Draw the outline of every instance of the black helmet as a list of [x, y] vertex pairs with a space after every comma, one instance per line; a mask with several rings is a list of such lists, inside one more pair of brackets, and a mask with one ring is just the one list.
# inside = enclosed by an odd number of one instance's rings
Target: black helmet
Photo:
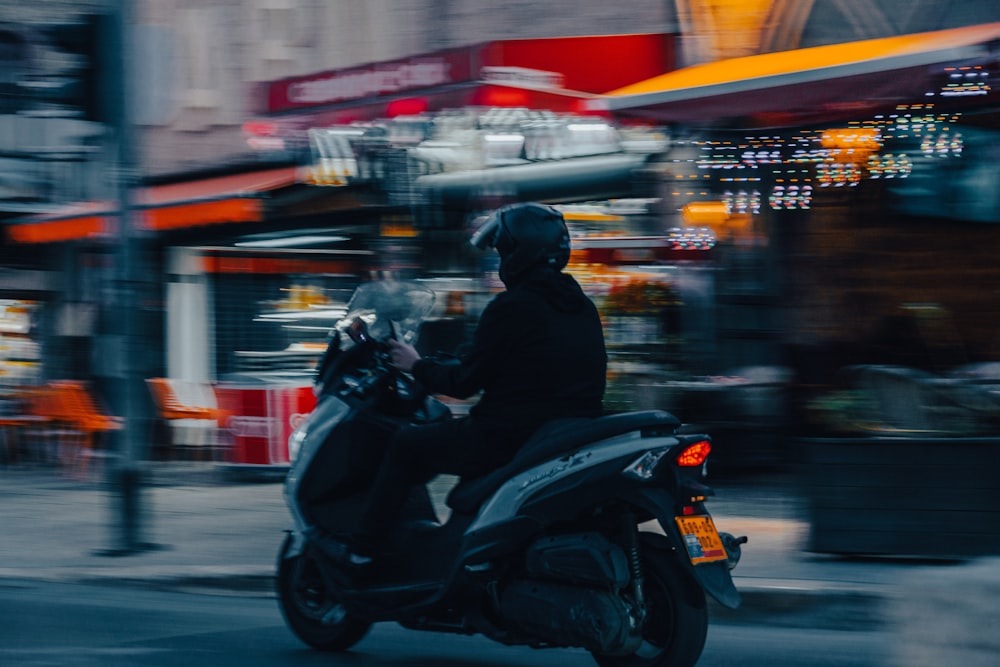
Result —
[[471, 243], [481, 249], [492, 247], [496, 249], [501, 259], [499, 273], [501, 279], [508, 287], [529, 271], [539, 266], [548, 266], [559, 271], [567, 265], [570, 255], [570, 237], [562, 214], [552, 207], [536, 203], [517, 203], [502, 207], [493, 212], [472, 237]]

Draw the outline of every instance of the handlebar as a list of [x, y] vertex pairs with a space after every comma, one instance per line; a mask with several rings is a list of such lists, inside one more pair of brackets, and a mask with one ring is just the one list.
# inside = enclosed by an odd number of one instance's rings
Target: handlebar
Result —
[[337, 350], [329, 355], [330, 363], [319, 369], [319, 377], [323, 379], [323, 384], [342, 396], [364, 401], [372, 400], [377, 409], [393, 416], [410, 416], [423, 406], [427, 393], [417, 382], [397, 368], [392, 361], [388, 340], [397, 339], [397, 329], [391, 321], [389, 338], [381, 340], [371, 336], [363, 320], [357, 319], [345, 330], [355, 345], [345, 350], [339, 350], [339, 338], [336, 344]]

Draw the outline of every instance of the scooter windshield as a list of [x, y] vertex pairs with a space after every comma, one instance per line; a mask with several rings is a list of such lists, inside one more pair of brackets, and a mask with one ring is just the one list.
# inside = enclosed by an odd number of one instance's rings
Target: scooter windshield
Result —
[[385, 339], [394, 334], [401, 341], [412, 342], [422, 321], [432, 310], [436, 296], [432, 290], [415, 281], [375, 281], [360, 285], [355, 291], [349, 303], [345, 317], [337, 325], [337, 330], [345, 331], [355, 319], [360, 318], [367, 325], [369, 334], [378, 339]]

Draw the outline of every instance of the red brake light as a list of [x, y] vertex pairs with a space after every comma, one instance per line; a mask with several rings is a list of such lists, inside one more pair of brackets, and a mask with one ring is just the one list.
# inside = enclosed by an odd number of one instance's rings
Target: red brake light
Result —
[[694, 467], [702, 465], [707, 458], [711, 450], [711, 443], [707, 440], [702, 440], [691, 445], [685, 448], [675, 459], [678, 465], [682, 467]]

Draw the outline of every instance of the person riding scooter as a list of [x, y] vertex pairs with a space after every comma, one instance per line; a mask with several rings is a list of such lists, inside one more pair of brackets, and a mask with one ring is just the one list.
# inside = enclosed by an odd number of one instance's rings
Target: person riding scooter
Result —
[[389, 341], [392, 362], [400, 371], [409, 372], [427, 391], [462, 399], [483, 392], [467, 416], [435, 423], [402, 427], [392, 437], [361, 516], [360, 529], [350, 542], [350, 563], [367, 565], [377, 555], [384, 536], [383, 531], [399, 513], [411, 484], [428, 481], [439, 473], [477, 478], [510, 462], [521, 445], [544, 423], [555, 419], [601, 416], [606, 379], [607, 357], [599, 312], [574, 278], [563, 272], [570, 255], [570, 236], [561, 212], [539, 203], [518, 203], [495, 210], [471, 239], [479, 249], [495, 248], [500, 257], [499, 276], [506, 289], [489, 301], [480, 318], [467, 352], [454, 363], [422, 358], [413, 346], [400, 341]]

